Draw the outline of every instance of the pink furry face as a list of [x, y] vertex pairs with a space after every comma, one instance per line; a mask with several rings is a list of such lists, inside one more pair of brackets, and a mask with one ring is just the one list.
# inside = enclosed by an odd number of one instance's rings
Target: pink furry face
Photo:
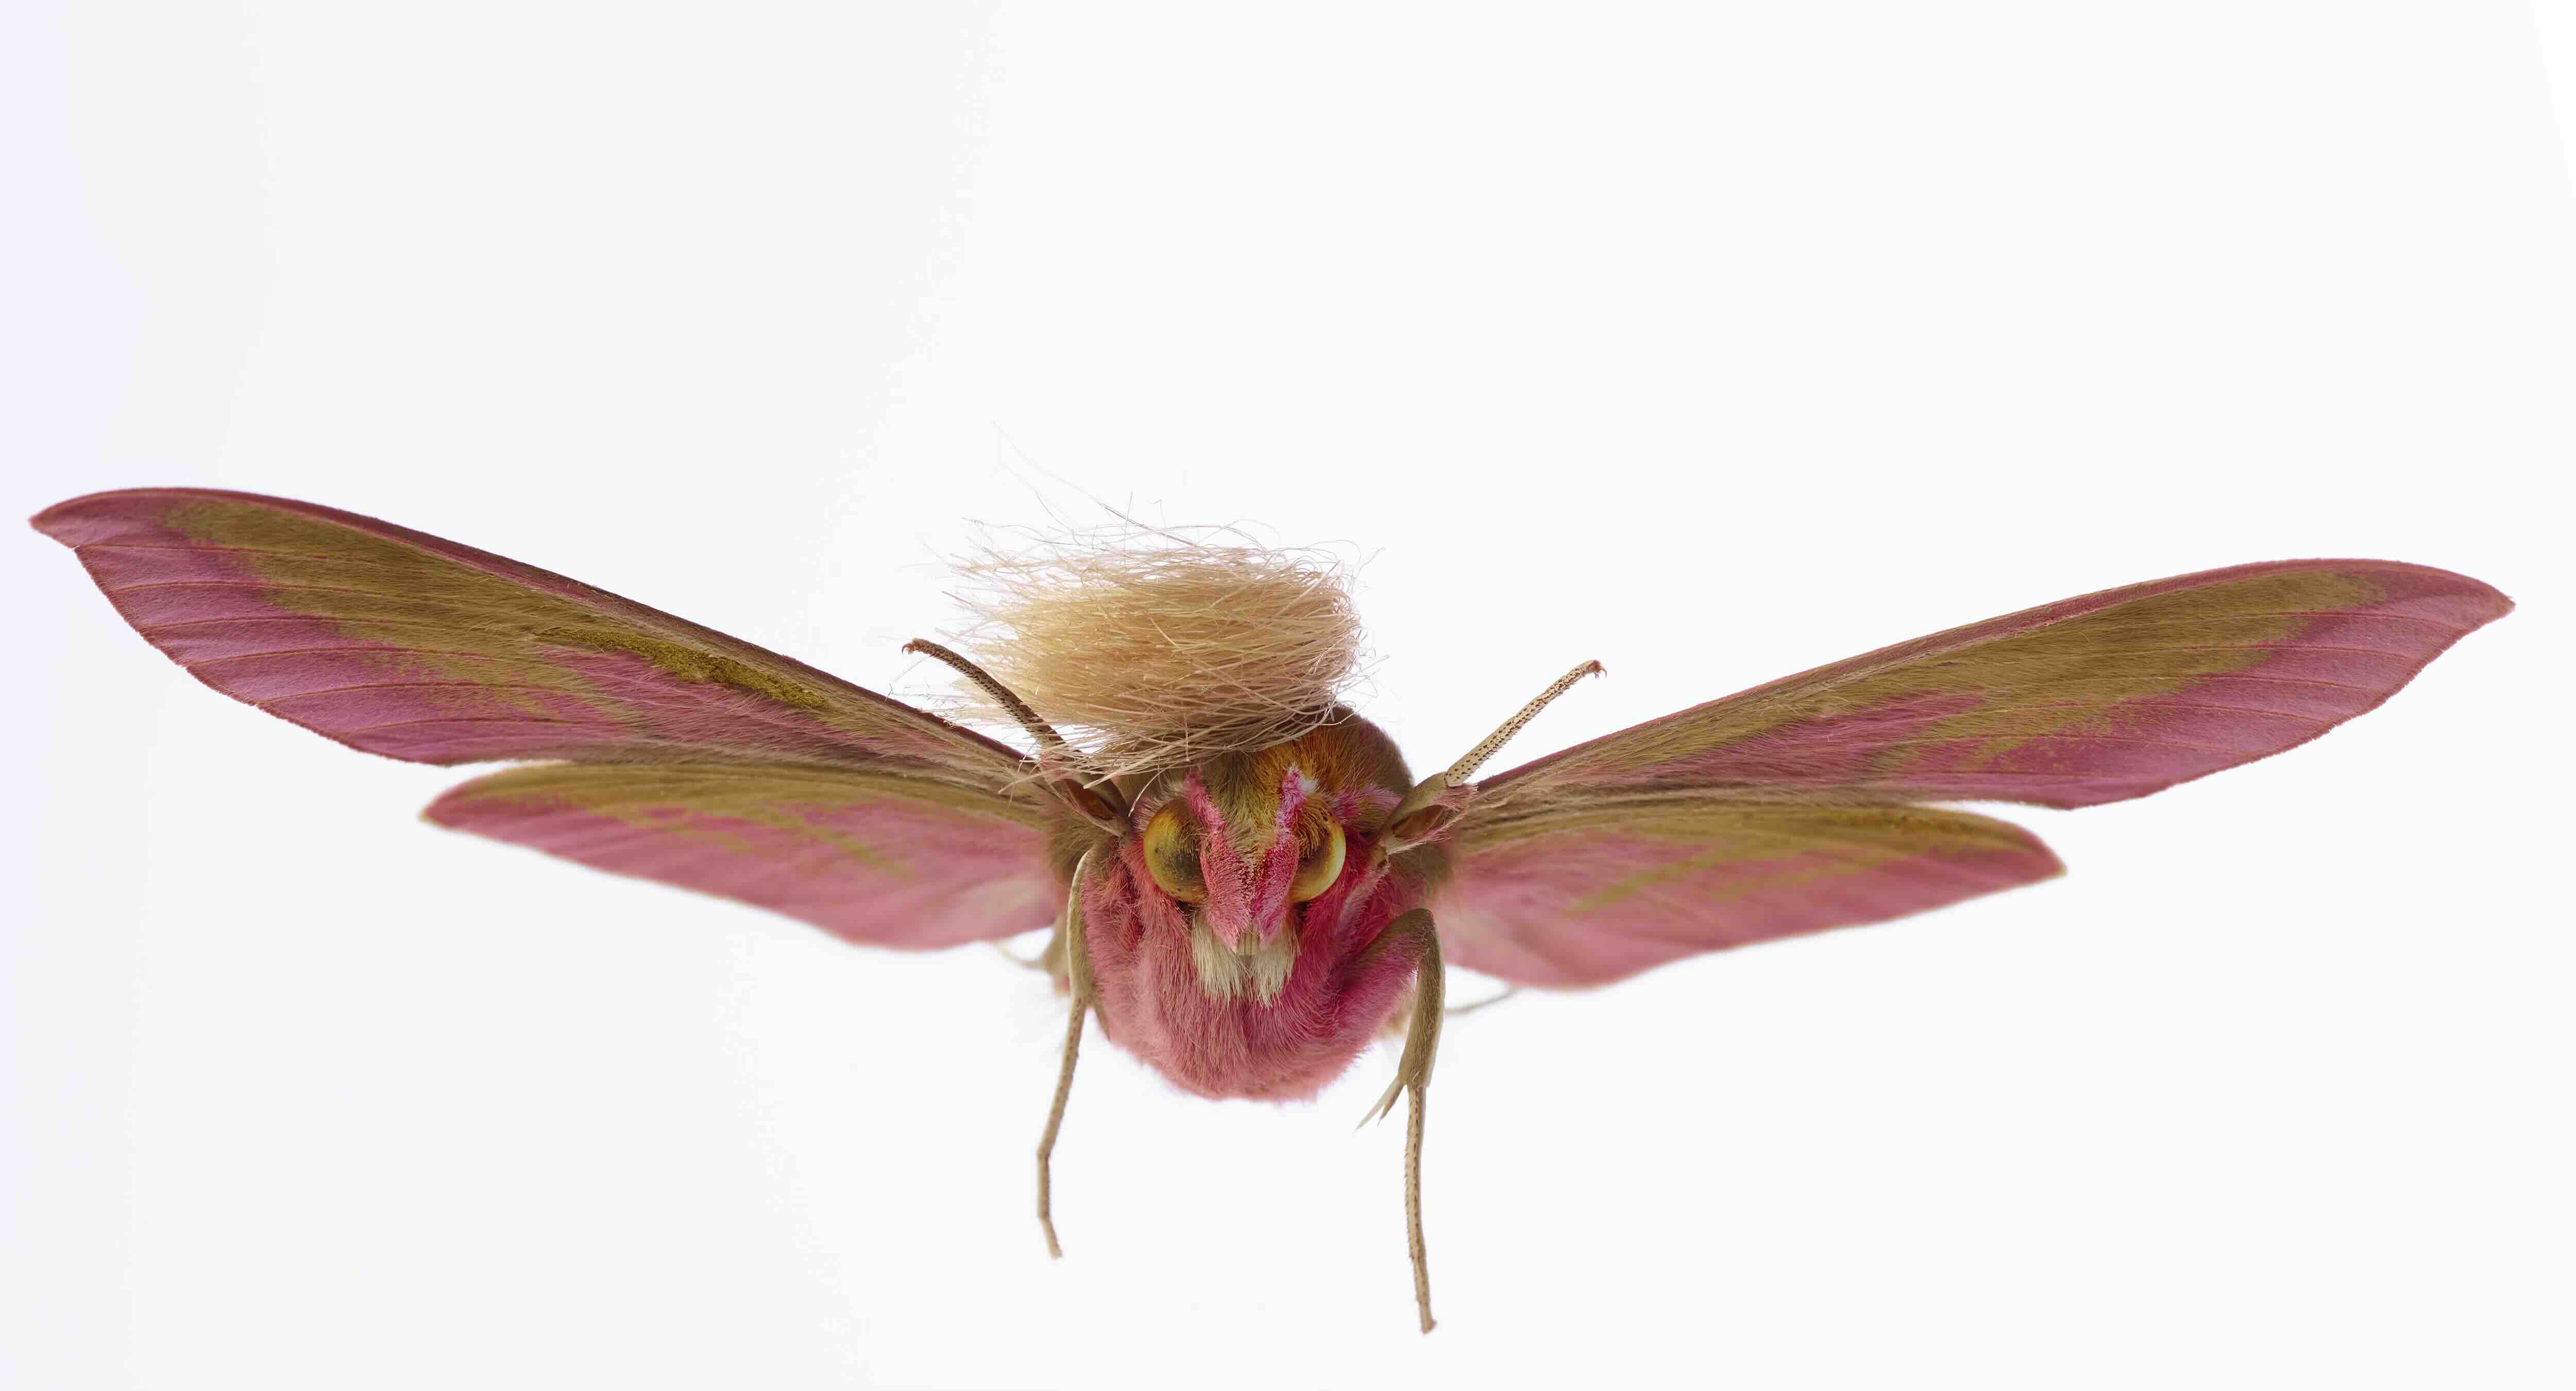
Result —
[[1297, 950], [1293, 933], [1283, 942], [1295, 906], [1314, 901], [1351, 874], [1364, 872], [1366, 857], [1352, 852], [1384, 829], [1387, 815], [1408, 785], [1408, 775], [1384, 734], [1345, 713], [1342, 720], [1285, 743], [1249, 754], [1221, 755], [1142, 787], [1136, 810], [1144, 818], [1139, 847], [1147, 882], [1184, 908], [1195, 930], [1205, 930], [1212, 948], [1238, 954]]
[[1428, 895], [1425, 861], [1393, 863], [1383, 851], [1386, 820], [1409, 778], [1384, 735], [1348, 717], [1274, 749], [1218, 757], [1137, 790], [1136, 832], [1121, 839], [1108, 863], [1084, 884], [1085, 932], [1105, 1030], [1183, 1088], [1203, 1095], [1284, 1099], [1309, 1095], [1340, 1073], [1382, 1028], [1405, 996], [1420, 963], [1418, 944], [1393, 941], [1388, 925]]
[[1338, 879], [1345, 866], [1347, 838], [1341, 821], [1326, 804], [1313, 777], [1293, 766], [1283, 778], [1268, 818], [1246, 825], [1231, 819], [1210, 793], [1204, 773], [1193, 769], [1177, 795], [1167, 799], [1148, 822], [1143, 836], [1144, 862], [1153, 881], [1177, 901], [1192, 906], [1228, 950], [1243, 951], [1273, 943], [1286, 925], [1290, 906], [1315, 899]]
[[[1378, 839], [1393, 794], [1372, 786], [1330, 790], [1302, 770], [1282, 768], [1259, 820], [1235, 813], [1226, 800], [1241, 787], [1200, 770], [1184, 777], [1084, 887], [1083, 917], [1103, 1029], [1186, 1091], [1214, 1097], [1292, 1099], [1308, 1096], [1340, 1074], [1381, 1030], [1405, 997], [1420, 962], [1418, 948], [1391, 940], [1389, 923], [1424, 900], [1427, 885], [1418, 870], [1389, 862]], [[1319, 881], [1311, 893], [1299, 892], [1302, 874]]]

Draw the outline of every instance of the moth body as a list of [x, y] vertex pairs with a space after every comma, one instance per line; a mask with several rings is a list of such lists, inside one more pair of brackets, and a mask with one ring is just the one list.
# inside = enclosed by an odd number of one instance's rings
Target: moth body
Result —
[[1331, 722], [1286, 743], [1144, 778], [1131, 792], [1131, 829], [1081, 885], [1084, 929], [1103, 1033], [1188, 1091], [1204, 1096], [1284, 1100], [1308, 1098], [1339, 1075], [1387, 1025], [1410, 989], [1423, 958], [1419, 940], [1387, 931], [1396, 918], [1424, 904], [1446, 861], [1437, 846], [1423, 846], [1390, 860], [1382, 851], [1389, 815], [1412, 781], [1392, 741], [1372, 724], [1341, 710]]

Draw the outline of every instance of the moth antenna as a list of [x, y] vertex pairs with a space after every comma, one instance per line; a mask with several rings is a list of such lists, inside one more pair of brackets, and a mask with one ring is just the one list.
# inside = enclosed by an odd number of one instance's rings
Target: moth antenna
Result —
[[1389, 834], [1381, 844], [1385, 854], [1398, 854], [1434, 834], [1459, 808], [1442, 800], [1450, 790], [1466, 783], [1478, 767], [1557, 698], [1586, 676], [1607, 674], [1598, 660], [1585, 662], [1558, 679], [1448, 769], [1423, 780], [1404, 797], [1389, 816]]
[[[987, 944], [1012, 964], [1029, 970], [1047, 970], [1047, 949], [1042, 948], [1037, 952], [1025, 957], [1013, 952], [1001, 942], [995, 941]], [[1467, 1008], [1477, 1008], [1491, 1000]]]
[[915, 638], [901, 649], [904, 653], [928, 655], [956, 669], [1011, 715], [1041, 748], [1041, 765], [1049, 754], [1075, 771], [1051, 784], [1081, 813], [1114, 832], [1124, 820], [1126, 809], [1113, 786], [1024, 701], [970, 660], [937, 642]]
[[1444, 775], [1451, 787], [1466, 782], [1479, 767], [1546, 707], [1584, 677], [1606, 674], [1606, 669], [1596, 660], [1583, 663], [1561, 677], [1450, 767]]
[[1061, 926], [1072, 1005], [1059, 1074], [1047, 1121], [1037, 1151], [1038, 1173], [1038, 1214], [1051, 1258], [1061, 1259], [1062, 1253], [1051, 1216], [1051, 1157], [1064, 1115], [1075, 1070], [1084, 1025], [1094, 992], [1081, 907], [1081, 896], [1093, 851], [1086, 850], [1075, 864]]
[[1013, 692], [961, 654], [932, 641], [917, 638], [910, 641], [901, 649], [904, 653], [928, 655], [952, 667], [978, 686], [989, 697], [1012, 715], [1044, 751], [1070, 755], [1071, 748], [1059, 733]]

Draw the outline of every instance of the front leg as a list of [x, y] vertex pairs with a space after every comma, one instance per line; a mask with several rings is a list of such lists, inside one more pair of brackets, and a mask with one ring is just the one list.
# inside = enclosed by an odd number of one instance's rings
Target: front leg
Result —
[[1445, 993], [1445, 973], [1433, 920], [1427, 909], [1415, 908], [1396, 918], [1368, 949], [1369, 956], [1384, 952], [1409, 954], [1416, 963], [1414, 1001], [1405, 1044], [1394, 1081], [1372, 1109], [1368, 1119], [1384, 1118], [1400, 1093], [1409, 1098], [1404, 1174], [1407, 1232], [1421, 1331], [1427, 1335], [1435, 1326], [1430, 1304], [1426, 1245], [1421, 1221], [1420, 1166], [1426, 1106], [1425, 1093], [1436, 1055]]
[[1092, 852], [1086, 851], [1075, 867], [1060, 930], [1071, 1005], [1059, 1076], [1046, 1124], [1037, 1150], [1038, 1186], [1038, 1214], [1050, 1257], [1061, 1259], [1062, 1252], [1051, 1217], [1051, 1157], [1066, 1108], [1085, 1021], [1095, 994], [1081, 903]]

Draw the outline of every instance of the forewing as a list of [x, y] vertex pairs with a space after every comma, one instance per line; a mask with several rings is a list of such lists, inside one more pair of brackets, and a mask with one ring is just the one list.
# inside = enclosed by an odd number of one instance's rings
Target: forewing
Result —
[[1900, 644], [1632, 727], [1489, 778], [1469, 793], [1455, 833], [1471, 852], [1477, 835], [1564, 803], [1648, 794], [1707, 793], [1740, 803], [2001, 800], [2067, 808], [2128, 799], [2291, 748], [2382, 702], [2454, 641], [2512, 607], [2492, 587], [2447, 571], [2386, 561], [2287, 561], [2205, 572], [2083, 596]]
[[902, 948], [937, 948], [1013, 934], [1051, 922], [1063, 894], [1044, 868], [1046, 831], [1039, 813], [984, 794], [927, 779], [865, 775], [795, 766], [553, 764], [505, 771], [461, 784], [431, 804], [424, 816], [437, 824], [521, 845], [609, 871], [726, 897], [793, 916], [851, 941]]
[[1463, 849], [1434, 908], [1444, 951], [1451, 963], [1531, 986], [1578, 986], [1605, 983], [1693, 954], [1838, 927], [1878, 922], [2054, 876], [2063, 870], [2055, 856], [2029, 832], [2005, 822], [1964, 812], [1912, 807], [1742, 807], [1666, 801], [1635, 806], [1599, 805], [1523, 819], [1510, 832]]
[[216, 689], [357, 749], [437, 765], [501, 759], [660, 762], [714, 759], [900, 770], [993, 789], [1014, 778], [1021, 758], [1004, 745], [755, 646], [552, 573], [374, 519], [289, 500], [210, 490], [156, 489], [95, 494], [65, 502], [33, 518], [36, 528], [72, 547], [119, 613], [154, 645]]

